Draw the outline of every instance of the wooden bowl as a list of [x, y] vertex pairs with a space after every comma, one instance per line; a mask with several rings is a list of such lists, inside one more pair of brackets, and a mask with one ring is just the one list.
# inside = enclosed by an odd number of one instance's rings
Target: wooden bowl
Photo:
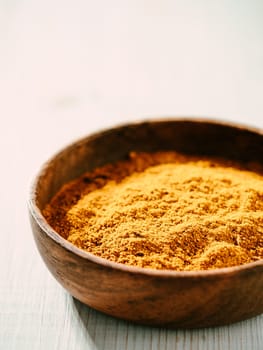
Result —
[[39, 251], [49, 270], [61, 285], [74, 297], [93, 308], [116, 317], [143, 324], [173, 328], [195, 328], [222, 325], [250, 318], [263, 312], [263, 260], [235, 267], [203, 271], [180, 272], [165, 270], [155, 270], [129, 266], [109, 261], [79, 249], [63, 238], [49, 226], [41, 212], [45, 205], [62, 185], [85, 172], [101, 165], [125, 158], [129, 151], [175, 150], [189, 154], [215, 156], [219, 156], [240, 161], [263, 163], [263, 135], [262, 131], [237, 125], [206, 120], [169, 119], [145, 121], [117, 127], [91, 135], [67, 147], [56, 155], [43, 166], [32, 185], [29, 203], [29, 211], [33, 233]]

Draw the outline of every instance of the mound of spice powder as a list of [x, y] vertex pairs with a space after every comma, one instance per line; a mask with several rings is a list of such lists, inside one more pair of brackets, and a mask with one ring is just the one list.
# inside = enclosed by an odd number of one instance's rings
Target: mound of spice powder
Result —
[[78, 247], [96, 255], [117, 262], [146, 268], [178, 270], [205, 270], [239, 265], [258, 260], [263, 258], [263, 176], [232, 162], [186, 156], [173, 152], [158, 152], [154, 153], [131, 153], [128, 159], [98, 168], [63, 186], [46, 207], [43, 213], [49, 223], [59, 234]]

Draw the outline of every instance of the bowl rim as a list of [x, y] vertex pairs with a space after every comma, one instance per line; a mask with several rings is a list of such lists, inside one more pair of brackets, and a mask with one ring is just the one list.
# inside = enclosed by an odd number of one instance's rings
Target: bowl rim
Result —
[[238, 272], [246, 272], [256, 268], [263, 268], [263, 259], [240, 265], [230, 267], [218, 268], [207, 270], [195, 270], [183, 271], [164, 269], [157, 269], [140, 267], [116, 262], [103, 258], [79, 248], [62, 237], [51, 227], [41, 212], [36, 203], [37, 188], [39, 181], [45, 172], [51, 162], [62, 154], [66, 149], [69, 150], [97, 137], [118, 129], [133, 126], [147, 124], [177, 122], [187, 122], [199, 124], [204, 123], [215, 125], [230, 127], [236, 129], [246, 130], [257, 134], [263, 136], [263, 129], [245, 124], [219, 119], [192, 117], [165, 117], [163, 118], [149, 118], [121, 123], [116, 124], [112, 126], [101, 129], [81, 137], [72, 142], [67, 144], [47, 159], [39, 169], [31, 182], [29, 192], [29, 196], [27, 201], [27, 205], [30, 213], [43, 232], [53, 241], [69, 252], [83, 259], [105, 267], [129, 273], [166, 278], [170, 277], [179, 278], [204, 278], [225, 275], [231, 275]]

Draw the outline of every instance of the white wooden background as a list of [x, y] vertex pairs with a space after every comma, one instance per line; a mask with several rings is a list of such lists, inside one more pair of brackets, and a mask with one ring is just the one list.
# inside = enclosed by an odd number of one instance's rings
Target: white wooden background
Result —
[[168, 350], [172, 349], [227, 350], [263, 350], [263, 316], [226, 327], [191, 331], [155, 329], [137, 326], [105, 316], [74, 301], [50, 275], [40, 258], [33, 241], [26, 210], [29, 183], [41, 164], [59, 148], [79, 137], [94, 131], [120, 122], [155, 116], [185, 115], [215, 117], [263, 127], [263, 2], [259, 0], [103, 0], [0, 0], [0, 151], [1, 169], [0, 204], [1, 222], [0, 245], [0, 349], [69, 349]]

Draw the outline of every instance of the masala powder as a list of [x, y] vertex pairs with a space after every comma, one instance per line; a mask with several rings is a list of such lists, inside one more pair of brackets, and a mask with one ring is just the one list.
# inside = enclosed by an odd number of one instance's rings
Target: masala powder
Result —
[[131, 152], [127, 160], [121, 161], [98, 168], [63, 186], [42, 212], [49, 223], [59, 234], [78, 247], [103, 258], [120, 263], [147, 268], [177, 270], [205, 270], [239, 265], [255, 261], [263, 258], [263, 176], [252, 169], [224, 160], [192, 157], [172, 152], [140, 153]]

